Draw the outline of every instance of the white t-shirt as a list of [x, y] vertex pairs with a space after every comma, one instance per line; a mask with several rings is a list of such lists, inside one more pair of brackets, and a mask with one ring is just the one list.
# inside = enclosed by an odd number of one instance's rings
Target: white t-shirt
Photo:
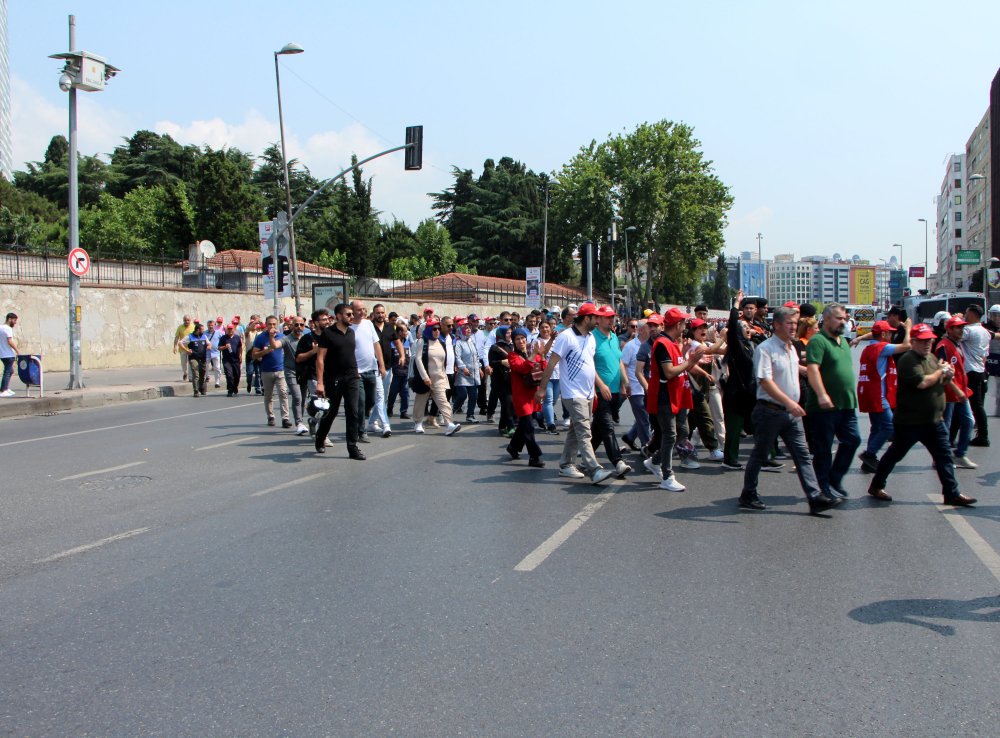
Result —
[[637, 360], [638, 351], [642, 343], [637, 336], [626, 343], [622, 350], [621, 361], [625, 366], [630, 388], [630, 395], [643, 395], [644, 391], [636, 376]]
[[351, 324], [351, 328], [355, 333], [355, 354], [359, 373], [378, 370], [378, 364], [375, 354], [375, 344], [379, 342], [377, 333], [371, 321], [363, 318], [359, 324]]
[[964, 351], [966, 363], [966, 372], [985, 373], [985, 360], [989, 352], [990, 334], [981, 324], [970, 324], [964, 328], [961, 344]]
[[15, 358], [16, 356], [15, 350], [10, 346], [8, 340], [13, 338], [13, 329], [4, 322], [0, 327], [0, 358]]
[[594, 399], [596, 372], [594, 360], [596, 349], [596, 343], [592, 334], [581, 335], [574, 327], [563, 331], [557, 337], [552, 347], [552, 352], [560, 357], [558, 365], [560, 372], [560, 396], [570, 399]]

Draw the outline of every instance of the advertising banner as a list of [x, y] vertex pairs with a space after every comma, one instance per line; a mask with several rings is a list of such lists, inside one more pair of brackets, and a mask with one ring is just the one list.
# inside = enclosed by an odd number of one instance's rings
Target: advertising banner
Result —
[[872, 267], [852, 267], [850, 271], [849, 296], [849, 303], [857, 305], [872, 305], [876, 299], [876, 269]]
[[525, 301], [525, 307], [529, 308], [536, 309], [541, 307], [541, 267], [527, 267], [526, 272]]
[[910, 266], [909, 269], [908, 274], [910, 278], [925, 278], [925, 267], [921, 266]]

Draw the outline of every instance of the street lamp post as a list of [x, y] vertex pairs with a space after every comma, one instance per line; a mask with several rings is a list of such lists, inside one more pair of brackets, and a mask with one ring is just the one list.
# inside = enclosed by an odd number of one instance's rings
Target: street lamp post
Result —
[[928, 240], [928, 221], [924, 218], [919, 218], [917, 222], [923, 222], [925, 226], [925, 263], [924, 261], [925, 272], [924, 276], [925, 282], [925, 289], [929, 293], [929, 263]]
[[543, 240], [543, 260], [541, 272], [541, 304], [547, 307], [545, 295], [545, 291], [547, 272], [546, 273], [547, 255], [547, 230], [549, 203], [549, 188], [550, 184], [559, 185], [558, 180], [547, 178], [545, 181], [544, 198], [545, 196], [544, 211]]
[[630, 289], [630, 268], [628, 246], [628, 233], [637, 231], [636, 226], [627, 226], [624, 231], [625, 265], [626, 305], [626, 317], [631, 314], [632, 307]]
[[[281, 55], [290, 55], [302, 53], [304, 49], [296, 43], [289, 43], [274, 53], [275, 70], [281, 144], [282, 161], [286, 202], [286, 211], [289, 218], [292, 214], [292, 209], [289, 172], [284, 129], [278, 58]], [[288, 229], [289, 245], [289, 251], [292, 273], [292, 287], [296, 313], [297, 317], [302, 314], [294, 233], [294, 228], [290, 225]], [[275, 272], [277, 278], [278, 259], [276, 254], [272, 255]], [[278, 283], [275, 281], [275, 293], [277, 297]]]
[[[65, 65], [59, 80], [60, 89], [68, 93], [68, 153], [69, 181], [68, 186], [69, 250], [76, 249], [79, 245], [78, 170], [77, 163], [77, 89], [88, 91], [100, 91], [104, 89], [105, 83], [120, 70], [94, 54], [76, 50], [75, 29], [75, 15], [69, 15], [69, 51], [52, 55], [48, 57], [64, 61]], [[84, 387], [81, 370], [81, 312], [78, 306], [80, 295], [80, 279], [70, 271], [68, 277], [69, 329], [70, 368], [68, 389], [80, 389]]]

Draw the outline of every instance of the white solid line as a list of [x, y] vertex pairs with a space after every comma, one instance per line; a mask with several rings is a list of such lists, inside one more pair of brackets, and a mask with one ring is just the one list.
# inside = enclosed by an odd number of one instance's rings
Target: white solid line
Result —
[[610, 499], [617, 492], [613, 490], [601, 494], [591, 502], [514, 567], [514, 571], [531, 572], [542, 563]]
[[370, 461], [375, 460], [410, 449], [416, 446], [416, 444], [409, 444], [394, 449], [383, 451], [366, 458]]
[[177, 419], [212, 413], [221, 412], [244, 407], [258, 406], [259, 402], [228, 406], [224, 408], [201, 411], [190, 413], [123, 424], [47, 436], [3, 443], [0, 443], [0, 448], [33, 442], [44, 441], [90, 433], [99, 432]]
[[252, 435], [251, 436], [241, 437], [227, 441], [211, 445], [198, 447], [195, 451], [201, 452], [231, 445], [234, 445], [246, 441], [258, 438], [260, 436]]
[[77, 554], [101, 547], [107, 544], [136, 536], [149, 531], [150, 527], [145, 527], [112, 536], [90, 544], [82, 545], [42, 559], [36, 560], [34, 564], [41, 564], [50, 563]]
[[[937, 509], [945, 514], [944, 517], [962, 538], [995, 578], [1000, 582], [1000, 555], [979, 534], [964, 517], [958, 514], [954, 506], [938, 504]], [[929, 500], [935, 501], [939, 495], [928, 495]]]
[[81, 473], [65, 477], [58, 480], [59, 482], [78, 479], [101, 474], [120, 470], [140, 465], [146, 463], [145, 461], [137, 461], [117, 466]]
[[328, 471], [319, 473], [296, 479], [267, 489], [256, 492], [250, 495], [252, 497], [258, 497], [267, 494], [311, 481], [327, 475]]

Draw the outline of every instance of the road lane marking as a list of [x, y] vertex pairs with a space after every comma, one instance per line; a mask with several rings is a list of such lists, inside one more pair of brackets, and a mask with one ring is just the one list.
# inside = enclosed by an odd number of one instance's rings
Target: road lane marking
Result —
[[89, 551], [106, 545], [115, 542], [127, 539], [144, 533], [149, 531], [150, 527], [144, 527], [109, 537], [93, 543], [80, 546], [34, 561], [34, 564], [42, 564], [49, 563], [81, 553]]
[[203, 446], [194, 449], [198, 452], [210, 450], [236, 444], [258, 438], [260, 436], [253, 435], [242, 437], [211, 445]]
[[23, 440], [0, 443], [0, 448], [40, 441], [45, 441], [91, 433], [100, 432], [177, 419], [212, 413], [222, 412], [245, 407], [259, 406], [259, 402], [255, 402], [229, 406], [224, 408], [196, 412], [117, 425], [90, 429]]
[[410, 449], [415, 447], [417, 444], [409, 444], [401, 447], [377, 453], [377, 454], [367, 457], [367, 460], [372, 461]]
[[[945, 518], [962, 538], [995, 578], [1000, 582], [1000, 554], [988, 544], [962, 515], [957, 514], [957, 510], [954, 506], [937, 504], [937, 509], [943, 513]], [[939, 495], [928, 495], [928, 497], [932, 502], [938, 499]]]
[[257, 497], [298, 485], [326, 476], [330, 472], [322, 472], [319, 473], [300, 478], [263, 490], [251, 494], [250, 497]]
[[[515, 571], [531, 572], [542, 563], [592, 516], [616, 494], [616, 490], [611, 490], [600, 495], [587, 505], [578, 513], [514, 567]], [[615, 485], [621, 484], [620, 479]]]
[[60, 482], [73, 480], [120, 470], [137, 466], [146, 463], [145, 461], [137, 461], [117, 466], [91, 471], [68, 476], [57, 480]]

